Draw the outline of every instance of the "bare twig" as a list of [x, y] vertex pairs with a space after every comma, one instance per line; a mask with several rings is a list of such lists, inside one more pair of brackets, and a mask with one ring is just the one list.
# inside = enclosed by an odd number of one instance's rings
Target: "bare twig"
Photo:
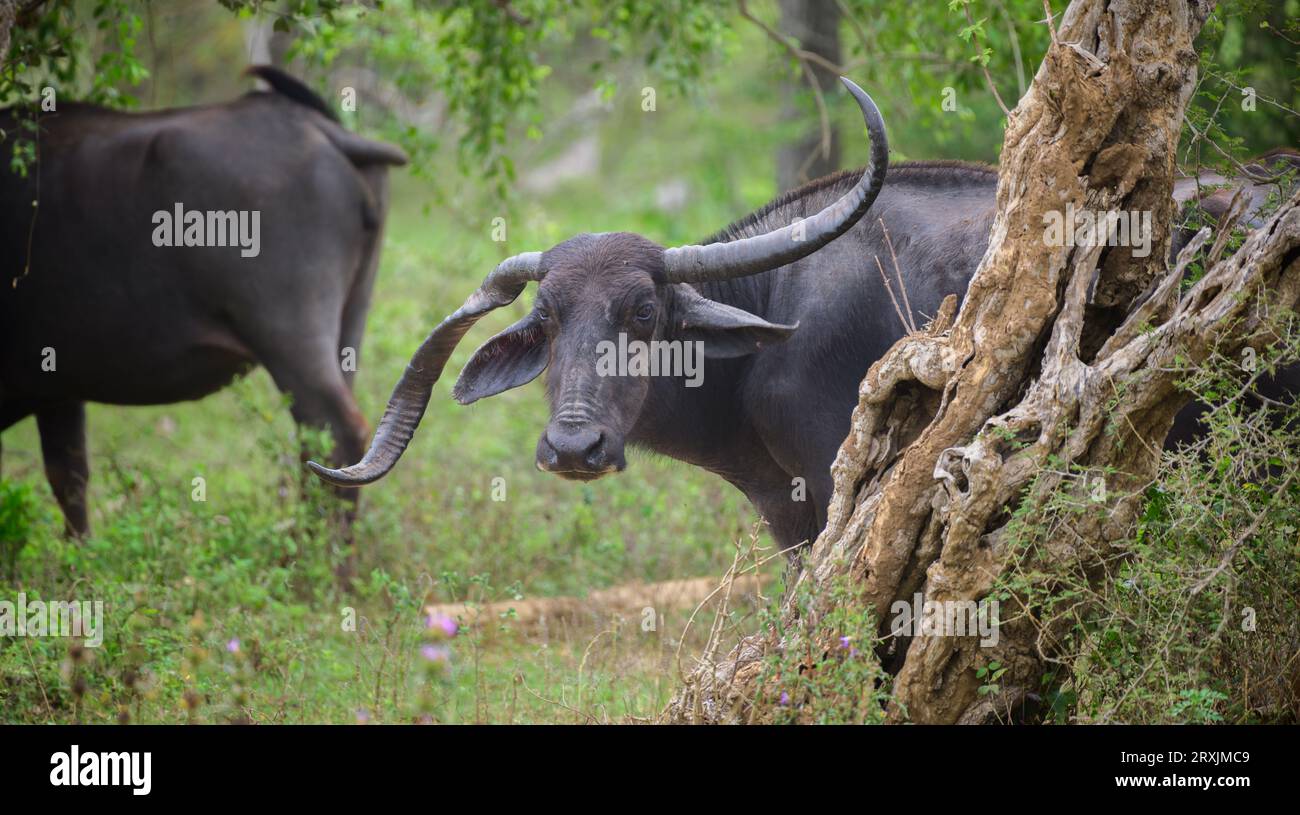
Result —
[[615, 633], [614, 628], [608, 628], [603, 630], [590, 640], [585, 649], [577, 671], [577, 681], [575, 707], [578, 709], [574, 712], [580, 715], [587, 715], [580, 713], [581, 709], [583, 684], [583, 677], [589, 656], [594, 646], [602, 637]]
[[879, 50], [868, 36], [866, 30], [843, 0], [834, 0], [843, 18], [847, 20], [859, 41], [865, 54], [870, 55]]
[[748, 7], [747, 0], [738, 0], [738, 11], [742, 17], [757, 26], [771, 39], [799, 60], [806, 63], [811, 62], [836, 75], [847, 75], [853, 69], [864, 63], [860, 60], [844, 65], [834, 63], [818, 53], [801, 48], [788, 38], [754, 15]]
[[889, 280], [884, 271], [878, 255], [875, 255], [876, 263], [881, 277], [892, 304], [905, 332], [910, 333], [912, 330], [898, 303]]
[[[757, 574], [759, 569], [769, 561], [779, 556], [786, 555], [798, 546], [782, 550], [766, 556], [743, 568], [738, 568], [739, 560], [733, 558], [733, 563], [718, 585], [702, 600], [698, 603], [688, 618], [685, 624], [675, 652], [675, 660], [679, 676], [685, 682], [685, 675], [681, 669], [681, 656], [682, 648], [686, 640], [686, 635], [692, 626], [695, 619], [704, 608], [720, 591], [730, 591], [730, 587], [737, 577], [742, 576], [751, 572]], [[756, 543], [751, 546], [751, 551], [756, 547]]]
[[562, 708], [574, 713], [577, 716], [584, 717], [592, 724], [598, 723], [595, 718], [575, 707], [569, 705], [563, 702], [546, 698], [530, 688], [527, 683], [522, 674], [517, 674], [518, 681], [528, 693], [539, 700], [556, 707]]
[[528, 26], [532, 25], [532, 19], [523, 14], [513, 7], [508, 0], [494, 0], [494, 5], [505, 13], [508, 17], [521, 26]]
[[47, 723], [51, 719], [52, 709], [46, 691], [43, 680], [41, 678], [39, 670], [36, 665], [32, 656], [30, 646], [28, 641], [25, 637], [23, 640], [27, 655], [32, 668], [33, 675], [36, 679], [46, 710]]
[[[1255, 98], [1263, 101], [1294, 116], [1300, 116], [1300, 112], [1283, 104], [1278, 101], [1255, 92]], [[1241, 86], [1236, 84], [1223, 75], [1213, 71], [1206, 71], [1207, 76], [1225, 84], [1234, 89], [1241, 91], [1245, 89]]]
[[1051, 42], [1055, 45], [1059, 45], [1057, 33], [1054, 23], [1054, 15], [1051, 9], [1049, 0], [1042, 0], [1045, 13], [1045, 21], [1050, 33]]
[[1006, 25], [1016, 73], [1017, 80], [1018, 96], [1023, 97], [1026, 91], [1026, 79], [1018, 35], [1013, 21], [1004, 4], [1001, 0], [994, 0], [994, 4], [1002, 16]]
[[[1192, 587], [1190, 595], [1195, 596], [1202, 592], [1230, 564], [1242, 545], [1258, 530], [1266, 514], [1268, 507], [1266, 506], [1257, 512], [1248, 526], [1235, 540], [1225, 553], [1216, 568], [1208, 575]], [[1294, 473], [1291, 473], [1277, 490], [1276, 494], [1284, 494], [1294, 478]]]
[[[754, 15], [750, 10], [746, 0], [738, 0], [737, 5], [741, 17], [749, 21], [761, 29], [766, 35], [799, 61], [806, 81], [813, 93], [819, 116], [821, 135], [821, 151], [824, 158], [829, 158], [831, 153], [831, 129], [829, 115], [822, 90], [810, 65], [815, 64], [835, 75], [844, 76], [860, 65], [860, 61], [844, 66], [839, 65], [814, 52], [801, 48], [789, 39]], [[805, 166], [811, 162], [806, 160]]]
[[904, 307], [906, 314], [905, 326], [911, 332], [917, 331], [909, 298], [906, 287], [891, 238], [883, 219], [878, 219], [888, 247], [896, 276], [898, 280]]
[[1003, 101], [995, 85], [984, 58], [981, 38], [975, 28], [975, 24], [968, 5], [962, 7], [969, 25], [971, 26], [972, 40], [975, 46], [979, 63], [987, 84], [1001, 110], [1006, 116], [1010, 117], [1010, 111]]
[[1256, 170], [1249, 168], [1227, 152], [1212, 139], [1208, 137], [1207, 133], [1196, 128], [1194, 124], [1184, 114], [1184, 121], [1187, 126], [1194, 134], [1196, 140], [1202, 140], [1207, 143], [1227, 161], [1235, 167], [1243, 176], [1259, 183], [1273, 183], [1281, 179], [1290, 172], [1289, 168], [1274, 175], [1262, 175]]

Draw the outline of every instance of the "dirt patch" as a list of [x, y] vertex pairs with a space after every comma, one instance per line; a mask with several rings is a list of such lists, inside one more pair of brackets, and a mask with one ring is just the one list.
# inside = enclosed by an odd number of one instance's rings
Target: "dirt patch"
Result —
[[[720, 596], [721, 579], [712, 576], [647, 583], [631, 583], [592, 592], [585, 597], [551, 597], [478, 604], [455, 603], [426, 606], [428, 614], [447, 616], [458, 620], [462, 625], [475, 626], [501, 619], [513, 611], [513, 623], [525, 628], [540, 627], [562, 621], [570, 622], [613, 615], [645, 615], [648, 608], [657, 616], [673, 610], [692, 609], [708, 599], [716, 592]], [[755, 596], [762, 587], [762, 578], [751, 575], [734, 578], [731, 590], [732, 599]]]

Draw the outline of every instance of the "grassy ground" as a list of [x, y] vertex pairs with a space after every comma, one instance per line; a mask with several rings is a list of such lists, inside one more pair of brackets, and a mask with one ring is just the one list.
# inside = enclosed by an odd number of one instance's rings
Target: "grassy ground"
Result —
[[[454, 639], [448, 660], [423, 660], [423, 603], [576, 594], [625, 582], [720, 574], [732, 563], [734, 541], [748, 540], [755, 516], [741, 495], [719, 479], [667, 460], [634, 453], [627, 474], [582, 486], [535, 471], [532, 451], [547, 414], [540, 381], [465, 409], [450, 399], [451, 375], [440, 384], [413, 447], [390, 477], [363, 492], [363, 512], [353, 534], [360, 578], [350, 592], [341, 591], [332, 573], [345, 548], [322, 508], [330, 502], [299, 478], [296, 431], [268, 377], [261, 370], [201, 402], [145, 408], [90, 406], [92, 538], [75, 544], [60, 539], [61, 520], [42, 475], [34, 420], [24, 421], [4, 434], [5, 498], [18, 508], [0, 528], [5, 554], [16, 557], [0, 598], [103, 600], [106, 632], [104, 646], [84, 653], [54, 638], [0, 638], [0, 721], [326, 721], [582, 721], [653, 717], [670, 693], [686, 613], [668, 611], [652, 632], [640, 620], [581, 619], [521, 634], [508, 618]], [[546, 247], [580, 231], [633, 230], [665, 242], [699, 239], [770, 196], [768, 135], [733, 123], [774, 114], [741, 110], [732, 121], [714, 100], [661, 100], [659, 113], [642, 113], [635, 87], [628, 87], [605, 122], [601, 180], [573, 183], [500, 214], [509, 220], [508, 245], [489, 240], [497, 209], [450, 172], [432, 184], [398, 175], [383, 262], [356, 386], [363, 412], [376, 421], [407, 358], [431, 325], [456, 306], [503, 254]], [[522, 302], [488, 318], [452, 359], [456, 371], [480, 341], [519, 317], [529, 304]], [[655, 204], [655, 185], [674, 177], [691, 191], [685, 209], [670, 218]], [[685, 638], [684, 656], [698, 651], [711, 622], [706, 615]], [[495, 478], [503, 479], [506, 500], [492, 500]], [[202, 478], [206, 500], [194, 501], [195, 478]], [[536, 162], [565, 145], [538, 147]]]

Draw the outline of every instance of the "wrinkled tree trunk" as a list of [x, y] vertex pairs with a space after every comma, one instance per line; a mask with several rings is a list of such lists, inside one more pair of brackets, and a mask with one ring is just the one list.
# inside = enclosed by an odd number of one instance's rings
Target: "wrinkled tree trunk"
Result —
[[[1292, 198], [1232, 256], [1216, 262], [1224, 247], [1215, 241], [1202, 279], [1179, 300], [1180, 269], [1166, 269], [1175, 148], [1198, 66], [1193, 40], [1212, 7], [1212, 0], [1075, 0], [1068, 9], [1030, 89], [1009, 118], [990, 243], [958, 314], [951, 298], [931, 326], [899, 341], [864, 378], [850, 431], [833, 467], [835, 487], [827, 526], [806, 557], [804, 570], [788, 597], [811, 588], [812, 607], [786, 600], [781, 628], [788, 631], [829, 610], [830, 584], [846, 578], [886, 633], [891, 604], [921, 592], [927, 601], [980, 601], [1009, 574], [1031, 574], [1050, 593], [1053, 573], [1104, 579], [1105, 564], [1121, 554], [1173, 419], [1186, 400], [1177, 389], [1178, 369], [1203, 361], [1213, 348], [1232, 354], [1250, 342], [1267, 306], [1294, 308], [1300, 299], [1300, 196]], [[877, 657], [893, 677], [890, 719], [939, 723], [1013, 720], [1025, 713], [1066, 630], [1040, 616], [1030, 599], [1003, 600], [999, 643], [982, 649], [976, 637], [916, 635]], [[744, 639], [725, 659], [698, 667], [672, 702], [667, 717], [680, 721], [763, 721], [776, 703], [759, 683], [763, 659], [789, 644], [769, 630]], [[1049, 246], [1044, 217], [1071, 204], [1076, 212], [1151, 211], [1151, 255], [1136, 259], [1127, 248]], [[1024, 546], [1011, 545], [1014, 510], [1023, 503], [1063, 490], [1098, 496], [1097, 479], [1105, 479], [1099, 510], [1080, 514], [1065, 533]], [[976, 669], [995, 660], [1007, 669], [994, 692], [981, 694]]]

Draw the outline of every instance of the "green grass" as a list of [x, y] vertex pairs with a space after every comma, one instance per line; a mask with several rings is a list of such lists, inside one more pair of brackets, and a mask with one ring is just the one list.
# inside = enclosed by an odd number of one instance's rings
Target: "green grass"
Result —
[[[90, 407], [92, 537], [80, 543], [62, 541], [60, 520], [41, 471], [34, 421], [24, 421], [5, 435], [5, 474], [10, 483], [29, 486], [36, 515], [17, 559], [15, 578], [3, 597], [104, 599], [108, 639], [81, 671], [89, 683], [79, 704], [63, 640], [0, 639], [0, 715], [6, 721], [114, 720], [121, 704], [146, 721], [224, 720], [244, 715], [258, 721], [352, 721], [364, 709], [375, 721], [412, 718], [425, 691], [417, 656], [423, 603], [575, 594], [628, 581], [719, 574], [731, 563], [730, 541], [745, 537], [755, 517], [741, 495], [716, 477], [658, 457], [634, 454], [627, 474], [589, 484], [575, 484], [536, 471], [531, 453], [548, 414], [540, 382], [465, 409], [449, 398], [450, 379], [440, 384], [413, 447], [390, 477], [363, 492], [362, 512], [354, 532], [359, 581], [351, 592], [340, 591], [332, 571], [346, 548], [327, 514], [332, 499], [298, 477], [296, 429], [268, 377], [261, 370], [201, 402], [146, 408]], [[458, 638], [451, 672], [437, 678], [434, 701], [422, 703], [438, 721], [571, 721], [584, 649], [608, 622], [596, 619], [541, 640], [503, 633], [482, 644]], [[391, 232], [358, 378], [358, 396], [367, 415], [376, 418], [411, 351], [440, 312], [451, 310], [490, 262], [449, 264], [439, 260], [450, 253], [427, 222], [397, 212]], [[634, 626], [589, 653], [582, 714], [600, 720], [652, 716], [668, 697], [670, 677], [662, 658], [677, 645], [667, 631], [644, 635]], [[155, 677], [138, 711], [124, 677], [134, 670]], [[256, 671], [223, 647], [234, 638], [258, 653]], [[368, 622], [353, 633], [341, 629], [342, 608], [353, 607]], [[191, 500], [195, 477], [205, 479], [206, 502]], [[183, 708], [187, 690], [204, 700], [192, 715]], [[492, 484], [503, 477], [506, 501], [493, 501]], [[452, 361], [455, 371], [475, 346], [468, 341]]]
[[[363, 710], [374, 721], [601, 721], [654, 716], [670, 694], [685, 614], [670, 614], [658, 632], [596, 617], [546, 632], [519, 632], [509, 620], [452, 642], [451, 668], [431, 676], [419, 656], [424, 602], [572, 595], [627, 582], [723, 574], [757, 518], [741, 495], [715, 476], [659, 457], [633, 453], [626, 474], [579, 485], [536, 471], [532, 451], [548, 416], [541, 381], [463, 409], [449, 397], [454, 375], [481, 341], [525, 313], [531, 292], [510, 308], [487, 317], [456, 353], [409, 451], [391, 476], [363, 491], [361, 516], [353, 531], [358, 580], [344, 592], [332, 572], [347, 549], [329, 516], [330, 499], [300, 477], [297, 434], [282, 400], [263, 370], [200, 402], [140, 408], [88, 406], [93, 536], [82, 542], [63, 541], [57, 510], [43, 476], [34, 421], [27, 419], [4, 433], [4, 488], [22, 507], [0, 534], [8, 550], [22, 546], [0, 597], [104, 600], [106, 642], [83, 657], [60, 638], [0, 638], [0, 721], [217, 721], [350, 722]], [[627, 87], [625, 108], [601, 124], [606, 149], [599, 178], [575, 183], [506, 212], [450, 173], [437, 180], [443, 197], [432, 206], [434, 186], [397, 173], [383, 261], [358, 372], [357, 393], [363, 412], [375, 422], [407, 359], [431, 326], [458, 304], [505, 253], [544, 248], [580, 231], [632, 230], [667, 243], [700, 239], [771, 196], [769, 134], [731, 124], [756, 111], [721, 111], [713, 101], [661, 99], [658, 113], [641, 113], [636, 88]], [[692, 193], [687, 208], [670, 219], [655, 207], [654, 185], [672, 176], [686, 179]], [[491, 242], [491, 221], [499, 213], [509, 221], [509, 245]], [[687, 635], [684, 655], [700, 648], [711, 621], [705, 618]], [[367, 622], [355, 631], [342, 630], [345, 607]], [[505, 479], [506, 501], [492, 501], [493, 478]], [[205, 479], [206, 501], [192, 501], [194, 478]]]

